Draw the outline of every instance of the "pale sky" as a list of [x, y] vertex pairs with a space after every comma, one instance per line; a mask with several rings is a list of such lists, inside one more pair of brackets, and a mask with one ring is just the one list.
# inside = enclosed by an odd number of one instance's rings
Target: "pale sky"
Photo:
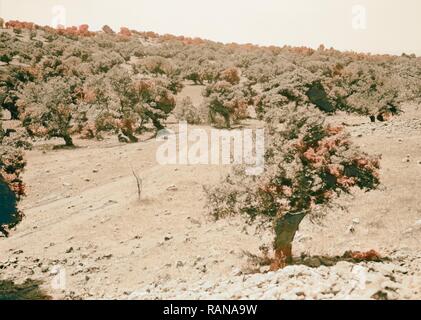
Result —
[[41, 25], [51, 25], [58, 16], [63, 17], [57, 11], [53, 14], [53, 7], [59, 5], [65, 8], [66, 26], [88, 23], [92, 30], [99, 30], [105, 23], [117, 30], [122, 26], [138, 30], [189, 36], [196, 36], [207, 39], [224, 42], [251, 43], [263, 45], [284, 45], [317, 47], [321, 44], [341, 50], [351, 50], [365, 52], [401, 54], [403, 52], [421, 54], [421, 0], [198, 0], [118, 0], [114, 1], [104, 0], [0, 0], [0, 16], [7, 20], [14, 19], [34, 22]]

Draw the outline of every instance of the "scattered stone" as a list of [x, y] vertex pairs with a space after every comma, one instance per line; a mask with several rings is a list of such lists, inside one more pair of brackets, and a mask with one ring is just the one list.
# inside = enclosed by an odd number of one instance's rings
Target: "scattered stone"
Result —
[[[329, 268], [322, 266], [316, 269], [301, 265], [292, 265], [276, 272], [269, 272], [265, 274], [241, 275], [237, 267], [228, 278], [218, 280], [203, 277], [200, 281], [186, 285], [185, 281], [174, 281], [170, 282], [162, 281], [142, 288], [129, 295], [130, 299], [157, 300], [185, 299], [189, 300], [230, 299], [244, 300], [253, 299], [277, 300], [328, 299], [339, 300], [348, 299], [403, 299], [413, 299], [418, 293], [419, 286], [416, 284], [412, 287], [395, 278], [398, 266], [393, 263], [387, 263], [385, 268], [390, 270], [385, 272], [383, 264], [371, 262], [358, 264], [341, 261]], [[388, 275], [391, 270], [395, 276]], [[411, 294], [407, 290], [412, 290]]]
[[308, 266], [312, 268], [316, 268], [320, 267], [322, 263], [321, 262], [319, 258], [315, 257], [311, 257], [307, 259], [304, 262], [305, 265]]
[[66, 251], [66, 254], [68, 254], [74, 251], [73, 247], [69, 247]]
[[268, 273], [270, 270], [270, 266], [264, 266], [260, 267], [259, 271], [261, 272], [259, 273]]
[[186, 218], [193, 224], [199, 226], [201, 226], [201, 222], [200, 221], [190, 217]]
[[347, 232], [351, 234], [355, 233], [356, 230], [354, 225], [351, 225], [347, 227]]
[[178, 189], [176, 185], [172, 185], [170, 186], [165, 190], [173, 192], [178, 191]]
[[335, 265], [335, 261], [332, 259], [325, 257], [319, 257], [319, 259], [322, 265], [325, 266], [330, 267]]
[[409, 228], [407, 229], [402, 233], [406, 235], [413, 233], [411, 232], [414, 232], [414, 229], [413, 228]]
[[51, 269], [49, 274], [52, 276], [57, 275], [59, 272], [58, 268], [53, 268], [52, 271]]
[[231, 274], [231, 275], [235, 277], [238, 276], [242, 275], [242, 273], [241, 269], [237, 268], [233, 268]]

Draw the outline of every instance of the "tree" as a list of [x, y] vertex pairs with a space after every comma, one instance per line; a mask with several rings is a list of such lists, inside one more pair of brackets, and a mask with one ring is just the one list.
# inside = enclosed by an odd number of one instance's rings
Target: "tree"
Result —
[[232, 121], [236, 122], [247, 117], [247, 110], [249, 101], [242, 91], [240, 86], [234, 86], [225, 81], [220, 81], [218, 82], [207, 86], [204, 91], [203, 94], [205, 98], [205, 104], [209, 111], [209, 118], [212, 124], [218, 123], [216, 116], [222, 116], [225, 128], [230, 128]]
[[165, 82], [159, 79], [143, 80], [136, 80], [126, 71], [117, 67], [110, 74], [110, 83], [117, 98], [116, 110], [119, 115], [119, 126], [123, 134], [129, 138], [130, 142], [138, 142], [135, 132], [141, 132], [145, 130], [145, 125], [151, 121], [156, 131], [164, 129], [162, 121], [166, 119], [170, 113], [175, 107], [176, 101], [171, 91], [165, 87]]
[[399, 89], [405, 92], [403, 79], [395, 75], [389, 74], [381, 67], [375, 65], [371, 65], [364, 62], [362, 63], [355, 62], [338, 71], [338, 75], [332, 79], [328, 86], [331, 88], [329, 92], [339, 109], [363, 115], [380, 116], [390, 113], [397, 113], [401, 103]]
[[102, 28], [102, 31], [107, 34], [115, 34], [115, 33], [108, 25], [104, 25]]
[[60, 78], [56, 77], [51, 79], [47, 82], [37, 84], [33, 83], [28, 85], [23, 89], [19, 99], [19, 105], [25, 110], [21, 117], [23, 125], [31, 136], [47, 138], [51, 138], [55, 137], [64, 139], [65, 145], [70, 147], [74, 146], [71, 134], [71, 130], [73, 126], [73, 121], [78, 113], [78, 103], [76, 90], [80, 85], [77, 79], [73, 78]]
[[139, 66], [144, 68], [147, 72], [151, 73], [157, 76], [166, 74], [165, 75], [169, 76], [173, 75], [175, 71], [175, 67], [173, 66], [169, 60], [162, 57], [156, 56], [149, 56], [141, 60]]
[[175, 108], [176, 102], [175, 98], [171, 92], [171, 91], [164, 87], [163, 83], [158, 80], [142, 80], [135, 82], [135, 87], [136, 93], [139, 97], [143, 107], [142, 113], [146, 117], [146, 121], [151, 120], [154, 126], [157, 131], [164, 129], [164, 127], [161, 122], [166, 119], [173, 109]]
[[378, 158], [369, 156], [353, 146], [343, 128], [325, 125], [322, 115], [307, 107], [298, 107], [291, 103], [288, 107], [272, 111], [272, 121], [268, 126], [268, 144], [265, 157], [265, 172], [260, 176], [247, 176], [243, 167], [238, 167], [218, 186], [207, 188], [208, 203], [215, 218], [236, 214], [246, 214], [252, 221], [261, 216], [272, 221], [275, 233], [274, 247], [275, 257], [272, 268], [279, 269], [292, 261], [292, 243], [301, 222], [307, 216], [314, 218], [323, 214], [323, 209], [332, 205], [332, 200], [342, 193], [351, 193], [353, 186], [365, 190], [373, 190], [379, 183], [378, 171], [379, 167]]
[[90, 64], [93, 73], [95, 74], [106, 73], [109, 71], [114, 67], [120, 65], [124, 63], [124, 59], [117, 53], [113, 51], [108, 53], [104, 52], [95, 52], [92, 57], [92, 61]]
[[195, 125], [200, 124], [203, 122], [202, 116], [200, 113], [199, 109], [194, 106], [190, 97], [185, 97], [180, 101], [178, 102], [174, 111], [174, 112], [176, 116], [179, 121], [185, 121], [189, 124]]
[[257, 111], [260, 117], [263, 118], [265, 114], [274, 108], [282, 108], [291, 103], [297, 105], [312, 105], [327, 113], [331, 113], [335, 111], [335, 107], [332, 104], [321, 82], [321, 77], [307, 70], [307, 69], [298, 67], [290, 71], [287, 71], [267, 83], [263, 87], [263, 91], [257, 104]]
[[35, 80], [35, 76], [31, 69], [26, 67], [11, 66], [6, 69], [1, 68], [0, 73], [0, 104], [2, 108], [9, 111], [13, 120], [19, 119], [20, 111], [17, 103], [18, 99], [18, 92], [20, 87]]
[[184, 59], [181, 73], [182, 73], [184, 79], [193, 81], [197, 86], [198, 84], [202, 85], [206, 82], [211, 83], [218, 81], [220, 74], [221, 67], [214, 61], [209, 61], [207, 60], [201, 61], [201, 59], [194, 59], [191, 57], [186, 56]]
[[35, 24], [30, 22], [23, 22], [15, 20], [11, 20], [7, 22], [6, 22], [5, 26], [9, 29], [20, 30], [24, 29], [31, 30], [35, 29]]
[[78, 30], [80, 34], [85, 34], [89, 33], [89, 25], [85, 24], [83, 24], [79, 26]]
[[236, 68], [232, 68], [234, 67], [226, 69], [225, 70], [221, 72], [220, 79], [224, 81], [226, 81], [233, 85], [239, 84], [240, 83], [240, 79], [239, 70]]
[[0, 29], [3, 29], [4, 28], [4, 24], [5, 22], [3, 18], [0, 18]]
[[2, 139], [3, 131], [0, 120], [0, 209], [2, 214], [0, 216], [0, 231], [3, 235], [8, 236], [7, 228], [13, 227], [22, 220], [22, 213], [16, 208], [17, 202], [21, 197], [25, 195], [25, 187], [21, 179], [21, 175], [26, 164], [21, 151], [13, 147], [2, 145]]
[[123, 36], [124, 37], [130, 37], [132, 36], [132, 32], [126, 27], [121, 27], [120, 30], [119, 35]]

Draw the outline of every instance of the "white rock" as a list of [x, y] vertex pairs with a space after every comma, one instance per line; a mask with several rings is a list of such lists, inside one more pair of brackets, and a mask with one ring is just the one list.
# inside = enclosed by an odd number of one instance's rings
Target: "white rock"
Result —
[[233, 268], [231, 274], [233, 276], [238, 276], [242, 275], [242, 273], [241, 269], [237, 268]]
[[170, 186], [165, 190], [170, 191], [177, 191], [178, 190], [177, 186], [173, 185]]

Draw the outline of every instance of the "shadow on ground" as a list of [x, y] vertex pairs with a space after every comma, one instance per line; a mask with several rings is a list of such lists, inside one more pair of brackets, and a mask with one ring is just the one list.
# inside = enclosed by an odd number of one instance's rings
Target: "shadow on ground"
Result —
[[[312, 268], [318, 268], [322, 266], [331, 267], [342, 261], [351, 263], [372, 262], [382, 263], [390, 261], [389, 258], [380, 256], [380, 254], [373, 250], [367, 252], [351, 251], [347, 251], [341, 256], [311, 256], [303, 254], [299, 257], [293, 257], [288, 265], [303, 265]], [[248, 257], [249, 267], [245, 270], [247, 274], [261, 273], [261, 268], [271, 266], [273, 262], [273, 259], [267, 255], [255, 255], [248, 252], [243, 253]]]
[[6, 280], [0, 280], [0, 300], [51, 300], [52, 298], [41, 289], [42, 282], [28, 279], [22, 284], [16, 284], [12, 281]]

